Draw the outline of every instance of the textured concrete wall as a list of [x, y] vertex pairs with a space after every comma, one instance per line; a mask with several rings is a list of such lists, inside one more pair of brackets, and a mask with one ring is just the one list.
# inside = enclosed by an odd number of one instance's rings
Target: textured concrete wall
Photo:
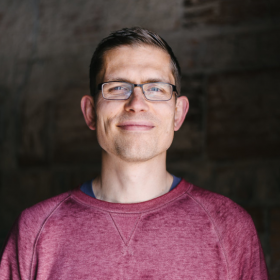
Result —
[[171, 172], [207, 189], [226, 195], [247, 209], [254, 219], [265, 253], [272, 279], [280, 279], [280, 125], [280, 50], [280, 4], [278, 0], [140, 0], [98, 0], [94, 1], [86, 0], [0, 0], [0, 181], [0, 231], [1, 243], [18, 214], [25, 208], [39, 201], [67, 190], [95, 176], [100, 169], [100, 151], [93, 132], [88, 129], [84, 123], [79, 105], [81, 96], [88, 93], [88, 72], [91, 55], [98, 42], [111, 31], [124, 27], [139, 25], [155, 30], [170, 43], [181, 64], [183, 75], [183, 93], [190, 99], [190, 111], [181, 130], [175, 133], [175, 140], [168, 154], [168, 167]]

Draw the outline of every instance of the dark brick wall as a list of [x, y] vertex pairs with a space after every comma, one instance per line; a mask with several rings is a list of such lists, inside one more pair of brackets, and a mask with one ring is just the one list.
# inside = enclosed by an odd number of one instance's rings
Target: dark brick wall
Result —
[[18, 214], [25, 208], [53, 195], [63, 192], [96, 175], [100, 169], [100, 151], [94, 133], [85, 126], [80, 109], [80, 98], [88, 92], [88, 71], [91, 55], [98, 42], [111, 31], [127, 26], [139, 25], [155, 30], [170, 43], [181, 64], [183, 74], [182, 83], [182, 94], [187, 95], [190, 101], [190, 110], [182, 129], [175, 133], [175, 139], [168, 153], [168, 169], [176, 175], [184, 177], [192, 183], [227, 196], [243, 206], [252, 216], [261, 239], [272, 280], [280, 278], [280, 132], [279, 126], [280, 78], [280, 5], [278, 0], [178, 0], [172, 2], [165, 0], [118, 1], [62, 0], [2, 0], [0, 4], [0, 223], [1, 244]]

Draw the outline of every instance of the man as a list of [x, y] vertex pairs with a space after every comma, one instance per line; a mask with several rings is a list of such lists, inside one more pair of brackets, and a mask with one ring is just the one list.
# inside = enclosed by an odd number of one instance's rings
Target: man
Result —
[[243, 209], [227, 198], [201, 189], [166, 172], [166, 151], [172, 143], [174, 132], [180, 128], [188, 110], [188, 99], [184, 96], [180, 96], [180, 70], [179, 65], [171, 49], [164, 40], [156, 34], [141, 28], [131, 28], [114, 32], [100, 43], [93, 56], [90, 70], [91, 96], [83, 96], [81, 106], [86, 123], [91, 130], [96, 130], [99, 144], [102, 148], [102, 167], [100, 176], [71, 192], [65, 193], [40, 203], [22, 212], [12, 231], [3, 253], [0, 271], [1, 279], [223, 279], [263, 279], [268, 279], [263, 254], [257, 234], [251, 218]]

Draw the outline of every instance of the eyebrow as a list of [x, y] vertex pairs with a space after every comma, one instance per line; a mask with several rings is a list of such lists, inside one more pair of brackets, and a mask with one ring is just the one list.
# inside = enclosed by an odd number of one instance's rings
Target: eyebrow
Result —
[[[166, 83], [171, 83], [168, 81], [164, 80], [160, 78], [150, 78], [152, 79], [148, 79], [141, 82], [142, 84], [149, 83], [161, 82]], [[122, 82], [126, 82], [134, 84], [134, 82], [130, 81], [132, 80], [126, 79], [116, 77], [111, 79], [108, 79], [110, 80], [104, 82], [108, 82], [113, 81]]]

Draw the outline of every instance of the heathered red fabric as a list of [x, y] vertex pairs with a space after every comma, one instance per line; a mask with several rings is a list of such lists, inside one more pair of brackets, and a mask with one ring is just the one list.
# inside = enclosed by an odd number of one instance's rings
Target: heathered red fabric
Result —
[[0, 269], [0, 280], [15, 279], [27, 280], [34, 279], [84, 279], [199, 279], [243, 280], [255, 279], [264, 280], [268, 278], [262, 250], [254, 225], [249, 215], [239, 206], [229, 199], [217, 194], [198, 188], [182, 180], [176, 188], [167, 194], [146, 202], [131, 204], [121, 204], [105, 202], [89, 197], [78, 189], [49, 199], [23, 211], [13, 229], [3, 252]]

